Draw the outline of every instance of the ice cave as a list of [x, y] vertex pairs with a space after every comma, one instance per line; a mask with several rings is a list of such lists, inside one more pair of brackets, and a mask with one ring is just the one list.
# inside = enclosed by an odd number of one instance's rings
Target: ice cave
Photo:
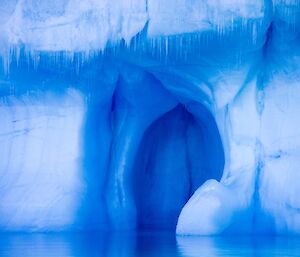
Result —
[[[81, 0], [0, 0], [0, 233], [30, 232], [114, 231], [120, 233], [127, 231], [166, 231], [182, 236], [282, 235], [300, 235], [300, 229], [300, 96], [300, 0]], [[178, 245], [185, 250], [186, 237], [179, 237]]]

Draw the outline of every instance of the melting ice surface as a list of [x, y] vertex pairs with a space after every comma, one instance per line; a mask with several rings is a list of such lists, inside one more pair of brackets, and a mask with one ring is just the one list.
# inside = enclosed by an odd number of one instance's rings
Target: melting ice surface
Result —
[[[178, 0], [174, 1], [136, 0], [55, 0], [49, 1], [27, 0], [1, 0], [0, 8], [0, 230], [16, 232], [98, 230], [120, 231], [167, 230], [187, 235], [252, 234], [300, 234], [300, 160], [300, 117], [300, 0], [220, 0], [204, 1]], [[180, 238], [173, 238], [171, 250], [186, 256], [194, 256], [193, 249], [204, 245], [212, 256], [218, 256], [219, 246], [240, 251], [230, 242], [207, 238], [198, 243]], [[85, 243], [77, 245], [77, 238], [54, 237], [50, 239], [60, 245], [62, 251], [85, 248]], [[28, 236], [29, 245], [38, 241], [44, 251], [43, 236]], [[18, 241], [18, 236], [13, 236], [2, 249]], [[264, 245], [259, 242], [253, 249], [264, 249]], [[12, 251], [23, 251], [22, 245]], [[279, 240], [279, 248], [286, 245]]]

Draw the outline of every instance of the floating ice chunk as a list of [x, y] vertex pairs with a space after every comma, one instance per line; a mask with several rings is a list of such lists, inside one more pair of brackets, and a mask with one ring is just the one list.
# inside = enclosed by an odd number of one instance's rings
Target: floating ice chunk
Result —
[[198, 189], [183, 208], [179, 218], [176, 231], [178, 234], [189, 235], [209, 235], [221, 233], [227, 226], [233, 214], [235, 203], [234, 194], [223, 185], [215, 180], [209, 180]]

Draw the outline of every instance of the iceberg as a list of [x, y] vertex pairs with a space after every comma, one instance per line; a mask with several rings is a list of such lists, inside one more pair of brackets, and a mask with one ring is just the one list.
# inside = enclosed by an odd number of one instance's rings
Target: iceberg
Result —
[[54, 0], [50, 1], [26, 0], [1, 0], [0, 8], [0, 231], [44, 231], [169, 229], [181, 235], [255, 234], [300, 234], [299, 172], [300, 136], [298, 132], [300, 103], [300, 0], [220, 0], [206, 1], [178, 0], [174, 1], [134, 0]]

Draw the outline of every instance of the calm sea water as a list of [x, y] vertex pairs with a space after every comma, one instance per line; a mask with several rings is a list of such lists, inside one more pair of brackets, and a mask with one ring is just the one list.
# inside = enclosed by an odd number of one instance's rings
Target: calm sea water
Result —
[[162, 256], [194, 257], [199, 256], [203, 257], [240, 256], [247, 257], [300, 256], [300, 239], [291, 237], [233, 237], [229, 238], [217, 237], [177, 237], [171, 233], [158, 233], [145, 232], [136, 234], [131, 233], [125, 234], [0, 234], [0, 256], [15, 257], [66, 257], [101, 256], [112, 257], [153, 256], [157, 257]]

